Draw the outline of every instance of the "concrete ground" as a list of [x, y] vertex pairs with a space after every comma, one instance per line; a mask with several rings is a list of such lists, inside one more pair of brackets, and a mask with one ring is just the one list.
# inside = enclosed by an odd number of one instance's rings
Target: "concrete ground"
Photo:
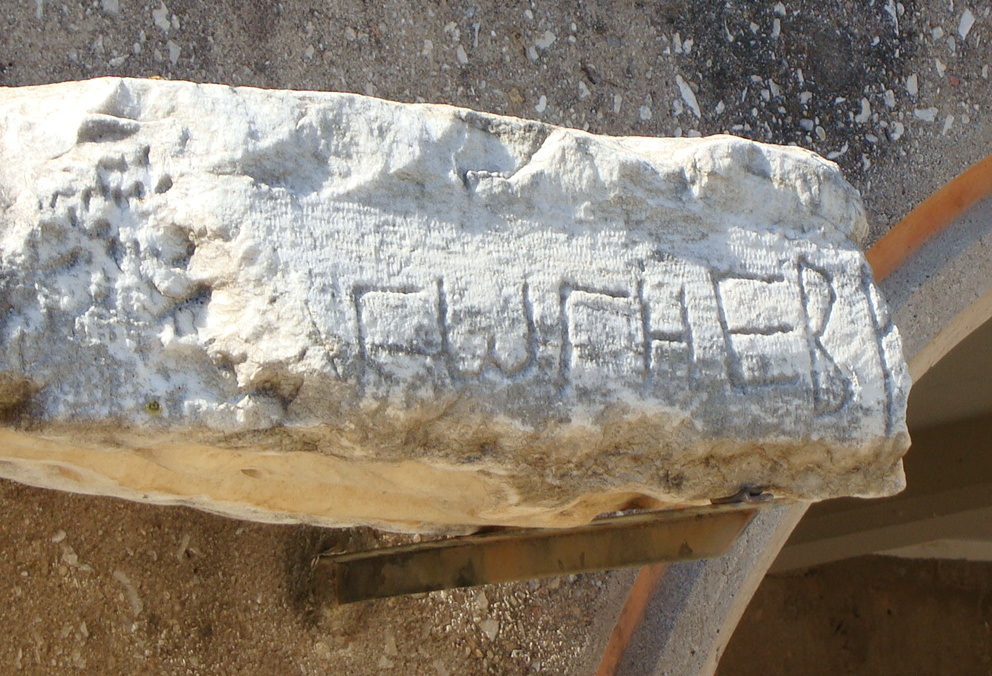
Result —
[[[68, 1], [18, 0], [0, 5], [0, 86], [16, 86], [111, 75], [158, 77], [265, 87], [349, 91], [403, 101], [441, 102], [612, 134], [662, 136], [730, 132], [764, 141], [801, 144], [837, 161], [865, 199], [873, 239], [944, 182], [988, 153], [992, 136], [989, 42], [992, 28], [987, 2], [800, 0], [785, 2], [659, 0], [494, 2], [362, 0]], [[594, 575], [381, 602], [324, 612], [308, 607], [301, 583], [303, 561], [341, 533], [241, 523], [195, 512], [57, 494], [0, 482], [0, 586], [9, 600], [0, 616], [0, 665], [28, 673], [309, 674], [337, 673], [498, 674], [583, 674], [592, 673], [631, 574]], [[892, 629], [911, 612], [855, 622], [831, 603], [862, 596], [896, 598], [901, 575], [872, 561], [790, 578], [770, 578], [744, 623], [721, 672], [816, 673], [814, 665], [839, 664], [852, 673], [884, 673], [861, 645], [884, 625], [893, 633], [887, 651], [906, 655], [937, 647]], [[964, 591], [944, 595], [936, 577], [921, 574], [918, 595], [901, 607], [934, 613], [959, 596], [979, 609], [959, 615], [969, 628], [989, 621], [986, 569], [964, 566], [974, 583]], [[983, 651], [962, 642], [954, 670], [939, 662], [934, 670], [986, 674]], [[788, 622], [791, 649], [771, 637], [798, 607], [805, 622]], [[817, 613], [849, 641], [818, 639]], [[986, 641], [986, 634], [959, 631], [960, 641]]]

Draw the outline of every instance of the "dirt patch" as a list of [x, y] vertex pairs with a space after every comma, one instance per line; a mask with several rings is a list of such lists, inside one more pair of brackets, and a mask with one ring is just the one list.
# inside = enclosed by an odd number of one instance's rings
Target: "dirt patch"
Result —
[[766, 578], [742, 619], [720, 665], [719, 676], [742, 674], [805, 674], [809, 676], [911, 674], [988, 674], [992, 665], [992, 564], [951, 561], [920, 561], [883, 557], [864, 557]]

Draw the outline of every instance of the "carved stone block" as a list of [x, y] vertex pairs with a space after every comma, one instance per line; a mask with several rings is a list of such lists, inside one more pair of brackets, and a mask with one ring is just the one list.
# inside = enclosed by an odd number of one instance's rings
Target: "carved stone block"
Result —
[[904, 414], [909, 382], [897, 335], [857, 243], [866, 228], [860, 199], [834, 166], [809, 152], [721, 136], [702, 139], [612, 138], [444, 106], [399, 104], [348, 94], [270, 91], [176, 82], [105, 79], [2, 91], [0, 98], [0, 300], [0, 410], [8, 423], [0, 433], [0, 475], [40, 485], [199, 507], [248, 518], [431, 529], [489, 524], [564, 525], [631, 504], [694, 503], [753, 487], [804, 500], [890, 494], [902, 486], [901, 456], [908, 445]]

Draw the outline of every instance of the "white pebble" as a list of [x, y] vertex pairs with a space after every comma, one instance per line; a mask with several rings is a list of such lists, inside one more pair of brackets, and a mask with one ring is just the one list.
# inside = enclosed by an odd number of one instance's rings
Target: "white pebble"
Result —
[[535, 107], [535, 111], [539, 114], [543, 114], [546, 110], [548, 101], [546, 95], [541, 95]]
[[773, 19], [772, 30], [770, 36], [772, 38], [776, 38], [780, 37], [781, 33], [781, 23], [779, 18]]
[[115, 15], [119, 15], [121, 11], [120, 6], [119, 0], [101, 0], [101, 8], [104, 13]]
[[580, 81], [578, 84], [579, 94], [579, 99], [584, 99], [590, 96], [591, 92], [587, 86], [584, 82]]
[[533, 45], [529, 45], [527, 49], [527, 56], [529, 60], [533, 61], [537, 61], [539, 57], [538, 53], [536, 49]]
[[939, 76], [942, 77], [945, 73], [946, 69], [946, 65], [939, 59], [934, 59], [935, 67], [937, 71]]
[[773, 10], [775, 13], [781, 16], [786, 16], [786, 8], [782, 2], [779, 2], [774, 5]]
[[812, 93], [808, 91], [804, 91], [799, 94], [799, 100], [802, 105], [806, 105], [810, 101], [812, 97]]
[[172, 65], [176, 65], [178, 61], [181, 52], [181, 48], [178, 44], [171, 40], [167, 41], [167, 47], [169, 54], [169, 60]]
[[159, 8], [152, 10], [153, 23], [166, 34], [171, 28], [171, 24], [168, 18], [169, 11], [163, 1]]
[[938, 111], [938, 109], [934, 107], [923, 109], [914, 109], [914, 115], [916, 118], [926, 122], [933, 122], [936, 118]]
[[66, 537], [67, 533], [63, 530], [58, 530], [51, 538], [51, 542], [56, 543], [62, 542]]
[[808, 132], [812, 132], [815, 126], [813, 120], [805, 118], [799, 120], [799, 127]]
[[649, 105], [642, 105], [639, 109], [639, 118], [642, 120], [647, 121], [652, 118], [652, 111]]
[[468, 65], [468, 57], [466, 51], [462, 45], [458, 45], [456, 52], [456, 57], [459, 64], [464, 65]]
[[862, 98], [860, 104], [860, 112], [855, 116], [854, 121], [859, 124], [865, 124], [871, 119], [871, 110], [870, 103], [867, 98]]
[[885, 104], [888, 108], [895, 108], [895, 97], [893, 89], [887, 89], [883, 94], [883, 100]]
[[843, 146], [838, 150], [829, 152], [826, 157], [830, 160], [833, 160], [847, 153], [849, 147], [846, 141]]
[[614, 94], [614, 101], [613, 110], [614, 114], [619, 114], [621, 110], [623, 98], [621, 94]]
[[975, 18], [970, 9], [965, 9], [961, 17], [958, 28], [958, 33], [962, 40], [966, 40], [971, 29], [975, 22]]
[[898, 8], [894, 0], [889, 0], [884, 7], [884, 9], [892, 18], [895, 25], [895, 32], [898, 37], [899, 34], [899, 23], [898, 18], [899, 14]]
[[114, 579], [118, 581], [125, 589], [131, 608], [133, 615], [137, 616], [143, 611], [143, 604], [139, 596], [135, 587], [127, 575], [122, 570], [115, 570], [112, 575]]
[[899, 140], [903, 136], [905, 129], [904, 125], [899, 122], [892, 122], [890, 128], [889, 135], [889, 139], [894, 142]]
[[479, 627], [483, 631], [490, 641], [494, 641], [498, 635], [500, 628], [500, 623], [496, 619], [489, 618], [479, 623]]
[[535, 41], [535, 46], [542, 51], [547, 50], [556, 40], [555, 34], [549, 30], [545, 32], [542, 36]]
[[953, 114], [948, 114], [945, 118], [942, 130], [942, 135], [947, 135], [953, 125], [955, 118]]
[[681, 77], [681, 75], [676, 75], [676, 81], [683, 100], [697, 118], [701, 118], [701, 113], [697, 99], [688, 82]]
[[919, 90], [918, 87], [918, 75], [914, 73], [907, 77], [906, 82], [906, 88], [908, 93], [912, 96], [917, 96]]
[[715, 112], [718, 116], [719, 115], [723, 113], [725, 109], [725, 105], [723, 101], [721, 99], [716, 106], [715, 108]]

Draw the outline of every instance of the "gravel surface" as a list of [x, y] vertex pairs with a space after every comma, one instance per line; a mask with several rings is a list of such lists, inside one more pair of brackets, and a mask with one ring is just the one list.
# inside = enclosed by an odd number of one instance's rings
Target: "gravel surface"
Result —
[[[157, 77], [279, 88], [350, 91], [397, 100], [441, 102], [611, 134], [658, 136], [733, 133], [763, 141], [799, 144], [834, 159], [863, 194], [875, 239], [932, 191], [987, 153], [992, 144], [989, 5], [978, 0], [797, 0], [792, 2], [701, 0], [534, 1], [528, 2], [245, 0], [147, 2], [135, 0], [23, 1], [0, 3], [0, 86], [19, 86], [110, 75]], [[0, 586], [10, 599], [0, 618], [0, 665], [27, 673], [320, 674], [583, 674], [592, 672], [632, 574], [592, 575], [379, 602], [331, 610], [313, 610], [301, 582], [310, 556], [341, 533], [241, 523], [195, 512], [57, 494], [1, 482]]]

